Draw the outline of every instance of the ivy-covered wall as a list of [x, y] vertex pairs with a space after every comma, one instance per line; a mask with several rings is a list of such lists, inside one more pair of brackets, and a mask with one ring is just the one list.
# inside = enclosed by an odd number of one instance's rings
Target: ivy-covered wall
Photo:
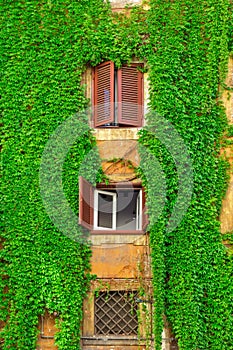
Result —
[[[226, 186], [226, 173], [227, 163], [218, 157], [223, 132], [227, 124], [223, 109], [217, 102], [225, 77], [229, 46], [228, 36], [230, 27], [229, 15], [231, 12], [228, 1], [176, 1], [172, 2], [152, 1], [149, 19], [150, 39], [155, 49], [154, 55], [149, 55], [151, 86], [151, 105], [153, 109], [170, 121], [182, 137], [192, 159], [193, 181], [193, 193], [190, 206], [182, 222], [173, 232], [164, 234], [163, 223], [153, 230], [152, 252], [154, 276], [159, 272], [159, 277], [155, 281], [158, 298], [156, 311], [160, 314], [164, 310], [171, 323], [176, 336], [179, 340], [179, 349], [231, 349], [232, 327], [232, 263], [221, 243], [219, 217], [222, 199]], [[143, 133], [143, 141], [161, 158], [167, 182], [167, 202], [163, 219], [170, 216], [177, 196], [177, 180], [174, 175], [174, 163], [162, 144], [158, 144], [148, 133]], [[149, 118], [148, 125], [155, 125], [153, 118]], [[161, 275], [166, 280], [165, 288], [161, 281]], [[157, 256], [162, 251], [159, 262]], [[157, 247], [153, 253], [153, 246]]]
[[[82, 73], [87, 65], [95, 65], [104, 60], [113, 60], [119, 67], [122, 62], [129, 62], [133, 56], [145, 61], [148, 67], [150, 82], [150, 106], [153, 111], [170, 122], [182, 138], [192, 159], [194, 187], [190, 206], [180, 225], [170, 233], [165, 229], [176, 200], [178, 180], [174, 161], [164, 145], [151, 132], [156, 121], [148, 115], [148, 129], [142, 131], [140, 140], [160, 162], [166, 181], [166, 198], [164, 210], [157, 223], [151, 226], [151, 240], [153, 279], [155, 300], [154, 333], [156, 341], [156, 349], [160, 349], [163, 313], [168, 317], [181, 350], [231, 349], [233, 332], [233, 304], [232, 261], [221, 242], [220, 229], [218, 218], [227, 181], [227, 164], [218, 157], [222, 138], [227, 125], [226, 118], [218, 100], [221, 85], [225, 77], [228, 57], [232, 49], [232, 4], [230, 0], [176, 0], [172, 1], [150, 0], [150, 9], [146, 11], [139, 7], [131, 12], [130, 16], [112, 14], [109, 4], [100, 0], [80, 1], [37, 0], [3, 1], [1, 8], [1, 88], [1, 101], [3, 140], [2, 150], [4, 171], [4, 215], [5, 223], [2, 237], [1, 264], [3, 277], [1, 319], [6, 323], [1, 336], [4, 338], [3, 349], [34, 349], [36, 344], [38, 316], [46, 310], [59, 312], [58, 331], [56, 339], [59, 349], [79, 349], [79, 326], [82, 316], [82, 301], [88, 287], [90, 247], [80, 242], [78, 227], [76, 240], [72, 240], [58, 231], [46, 213], [41, 198], [39, 184], [39, 169], [44, 148], [51, 135], [67, 118], [84, 109], [88, 104], [80, 83]], [[74, 212], [78, 212], [78, 174], [81, 163], [95, 143], [87, 129], [71, 148], [64, 163], [62, 180], [65, 193]], [[153, 195], [149, 191], [148, 209], [152, 219], [155, 204]], [[145, 154], [143, 160], [146, 165], [149, 159]]]

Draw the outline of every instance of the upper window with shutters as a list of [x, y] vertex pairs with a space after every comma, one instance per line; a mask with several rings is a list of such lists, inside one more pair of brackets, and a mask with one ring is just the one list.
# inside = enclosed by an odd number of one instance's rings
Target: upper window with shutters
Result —
[[93, 68], [92, 76], [93, 80], [93, 115], [94, 127], [141, 127], [143, 120], [143, 74], [140, 70], [143, 66], [142, 64], [134, 63], [130, 65], [124, 65], [120, 68], [116, 69], [113, 62], [108, 61]]

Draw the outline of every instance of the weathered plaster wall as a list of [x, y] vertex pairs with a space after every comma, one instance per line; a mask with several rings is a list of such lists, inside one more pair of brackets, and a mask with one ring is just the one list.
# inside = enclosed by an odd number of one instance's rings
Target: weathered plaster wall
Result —
[[136, 5], [140, 5], [142, 2], [142, 0], [110, 0], [111, 5], [112, 9], [113, 12], [117, 11], [121, 11], [126, 7], [124, 6]]
[[94, 133], [97, 140], [97, 144], [99, 152], [100, 158], [104, 161], [121, 158], [129, 160], [136, 166], [138, 166], [140, 162], [138, 151], [137, 135], [138, 129], [131, 129], [125, 128], [127, 129], [96, 129]]
[[102, 242], [101, 236], [96, 237], [95, 244], [92, 249], [92, 253], [93, 253], [91, 261], [92, 263], [92, 272], [100, 278], [133, 278], [137, 279], [142, 277], [145, 278], [151, 278], [150, 260], [150, 256], [148, 240], [148, 236], [144, 235], [143, 236], [139, 236], [139, 238], [127, 244], [120, 243], [116, 244], [98, 244], [98, 240]]
[[[89, 350], [98, 350], [103, 349], [108, 350], [137, 349], [146, 350], [145, 343], [140, 346], [136, 337], [129, 345], [129, 339], [123, 340], [117, 339], [111, 344], [106, 340], [101, 343], [100, 339], [95, 339], [94, 332], [94, 301], [93, 291], [97, 288], [104, 289], [104, 284], [106, 284], [110, 290], [131, 290], [139, 289], [141, 285], [150, 286], [148, 293], [152, 295], [151, 282], [151, 268], [149, 246], [149, 238], [147, 234], [135, 235], [103, 234], [92, 234], [90, 238], [92, 244], [92, 257], [91, 259], [92, 273], [98, 277], [93, 283], [88, 297], [84, 304], [84, 313], [82, 338], [82, 348]], [[141, 128], [97, 128], [92, 130], [97, 141], [97, 145], [103, 168], [110, 181], [120, 182], [123, 175], [123, 182], [128, 181], [135, 176], [134, 166], [138, 166], [140, 162], [138, 150], [138, 132]], [[93, 89], [91, 68], [88, 68], [83, 75], [82, 82], [85, 88], [86, 96], [90, 101], [91, 105]], [[144, 112], [146, 112], [149, 97], [149, 92], [147, 74], [144, 74]], [[129, 1], [110, 1], [114, 11], [121, 11]], [[122, 159], [122, 163], [129, 161], [133, 167], [124, 168], [124, 164], [117, 164], [117, 160]], [[91, 110], [89, 114], [90, 125], [93, 129]], [[130, 3], [138, 4], [142, 1], [132, 1]], [[144, 332], [144, 328], [140, 331]], [[164, 349], [169, 350], [165, 346]]]
[[44, 317], [39, 319], [39, 329], [40, 333], [38, 337], [38, 340], [36, 350], [58, 350], [58, 347], [54, 345], [54, 336], [57, 330], [56, 326], [55, 325], [55, 316], [50, 314], [46, 311]]

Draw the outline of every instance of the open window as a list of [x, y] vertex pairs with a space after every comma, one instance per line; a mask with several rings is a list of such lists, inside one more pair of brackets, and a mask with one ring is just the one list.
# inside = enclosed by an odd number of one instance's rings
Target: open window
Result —
[[93, 232], [91, 233], [103, 234], [108, 232], [111, 233], [141, 233], [145, 231], [148, 222], [146, 213], [145, 202], [145, 194], [143, 188], [138, 186], [137, 187], [133, 186], [130, 187], [126, 185], [118, 186], [108, 186], [96, 188], [80, 176], [80, 194], [79, 198], [80, 202], [79, 207], [79, 223]]
[[125, 126], [134, 127], [138, 127], [142, 126], [143, 112], [143, 75], [140, 69], [144, 65], [134, 63], [130, 65], [123, 65], [120, 69], [116, 69], [113, 62], [108, 61], [93, 68], [93, 109], [94, 127], [112, 127], [110, 126], [121, 127]]

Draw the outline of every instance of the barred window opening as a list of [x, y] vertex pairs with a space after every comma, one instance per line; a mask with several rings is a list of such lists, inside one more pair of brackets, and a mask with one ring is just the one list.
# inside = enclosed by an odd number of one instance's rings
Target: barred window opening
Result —
[[137, 314], [138, 306], [135, 300], [137, 296], [137, 292], [133, 291], [110, 291], [108, 292], [99, 292], [98, 296], [95, 299], [95, 334], [98, 335], [138, 335], [138, 318]]

